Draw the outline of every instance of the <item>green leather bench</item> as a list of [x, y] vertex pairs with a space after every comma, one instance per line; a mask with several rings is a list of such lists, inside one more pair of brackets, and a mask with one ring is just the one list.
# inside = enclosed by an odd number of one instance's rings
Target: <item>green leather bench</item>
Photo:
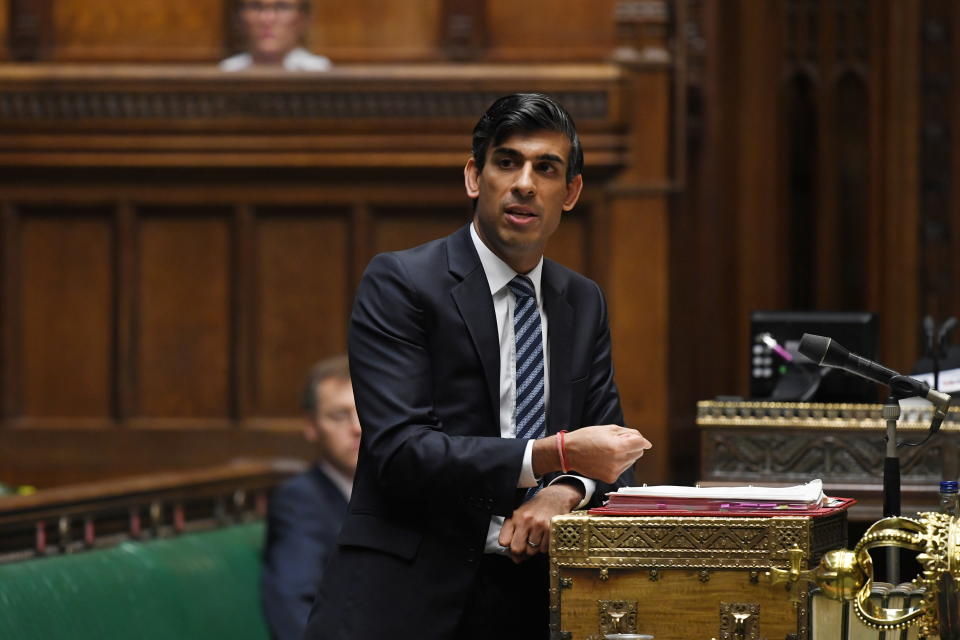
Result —
[[0, 565], [0, 638], [7, 640], [107, 640], [133, 638], [151, 640], [192, 639], [269, 640], [269, 635], [261, 611], [258, 588], [264, 523], [258, 522], [147, 542], [127, 542], [114, 547]]

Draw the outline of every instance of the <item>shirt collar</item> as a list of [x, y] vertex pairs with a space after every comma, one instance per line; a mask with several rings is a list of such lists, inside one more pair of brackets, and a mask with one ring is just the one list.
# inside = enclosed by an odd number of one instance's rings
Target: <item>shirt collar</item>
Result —
[[[487, 279], [491, 295], [495, 295], [505, 287], [515, 277], [519, 274], [488, 248], [480, 238], [475, 229], [475, 224], [471, 221], [470, 228], [471, 237], [479, 257]], [[536, 266], [530, 271], [524, 275], [532, 281], [535, 290], [538, 303], [542, 301], [541, 288], [543, 259], [542, 255]]]
[[353, 479], [348, 477], [327, 461], [321, 458], [316, 461], [316, 465], [341, 492], [349, 502], [352, 493]]

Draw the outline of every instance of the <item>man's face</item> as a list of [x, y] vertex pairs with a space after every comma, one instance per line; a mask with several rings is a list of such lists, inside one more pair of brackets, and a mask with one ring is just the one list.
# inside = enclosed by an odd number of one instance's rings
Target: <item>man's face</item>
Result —
[[289, 52], [298, 46], [307, 26], [307, 16], [300, 3], [293, 0], [245, 0], [241, 6], [241, 17], [247, 35], [249, 48], [255, 58], [280, 60]]
[[488, 148], [483, 170], [479, 171], [472, 157], [464, 169], [466, 190], [469, 197], [477, 199], [474, 217], [478, 234], [487, 246], [517, 272], [525, 273], [537, 265], [547, 241], [558, 226], [562, 212], [571, 210], [576, 203], [582, 187], [582, 178], [578, 175], [569, 183], [565, 182], [570, 145], [569, 139], [562, 133], [550, 131], [514, 133], [500, 144]]
[[316, 443], [321, 456], [347, 476], [352, 477], [356, 468], [360, 444], [361, 431], [350, 380], [338, 378], [327, 378], [319, 383], [316, 389], [318, 405], [315, 415], [310, 418], [311, 425], [304, 431], [307, 439]]

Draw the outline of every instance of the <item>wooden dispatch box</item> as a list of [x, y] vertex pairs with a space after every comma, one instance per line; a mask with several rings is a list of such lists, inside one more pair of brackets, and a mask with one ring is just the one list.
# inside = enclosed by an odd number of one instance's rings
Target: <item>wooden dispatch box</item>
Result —
[[789, 568], [789, 549], [799, 547], [809, 568], [817, 564], [823, 552], [847, 545], [847, 521], [845, 509], [820, 516], [728, 517], [688, 516], [596, 516], [581, 512], [553, 518], [550, 545], [551, 640], [603, 640], [605, 634], [618, 632], [650, 634], [659, 640], [808, 640], [809, 633], [807, 584], [801, 583], [799, 588], [770, 584], [763, 573], [772, 567]]

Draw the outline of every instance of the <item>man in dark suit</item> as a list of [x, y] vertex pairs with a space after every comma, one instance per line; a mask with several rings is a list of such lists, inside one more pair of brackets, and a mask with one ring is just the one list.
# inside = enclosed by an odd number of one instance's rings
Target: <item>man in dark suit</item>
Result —
[[309, 470], [292, 478], [273, 491], [270, 501], [261, 588], [262, 601], [267, 622], [275, 640], [301, 640], [323, 568], [333, 547], [346, 513], [359, 451], [360, 431], [346, 356], [339, 356], [319, 362], [312, 368], [303, 392], [302, 404], [306, 419], [303, 436], [316, 447], [317, 459]]
[[466, 193], [474, 202], [473, 222], [450, 236], [413, 249], [376, 256], [366, 270], [354, 300], [349, 343], [351, 367], [363, 432], [353, 500], [311, 613], [305, 638], [366, 639], [545, 638], [548, 632], [547, 552], [551, 517], [600, 500], [604, 493], [631, 480], [629, 469], [651, 444], [634, 430], [625, 428], [612, 368], [606, 306], [597, 284], [543, 257], [544, 248], [564, 212], [573, 209], [582, 188], [582, 150], [571, 118], [559, 104], [542, 94], [518, 94], [495, 101], [475, 127], [472, 154], [464, 169]]

